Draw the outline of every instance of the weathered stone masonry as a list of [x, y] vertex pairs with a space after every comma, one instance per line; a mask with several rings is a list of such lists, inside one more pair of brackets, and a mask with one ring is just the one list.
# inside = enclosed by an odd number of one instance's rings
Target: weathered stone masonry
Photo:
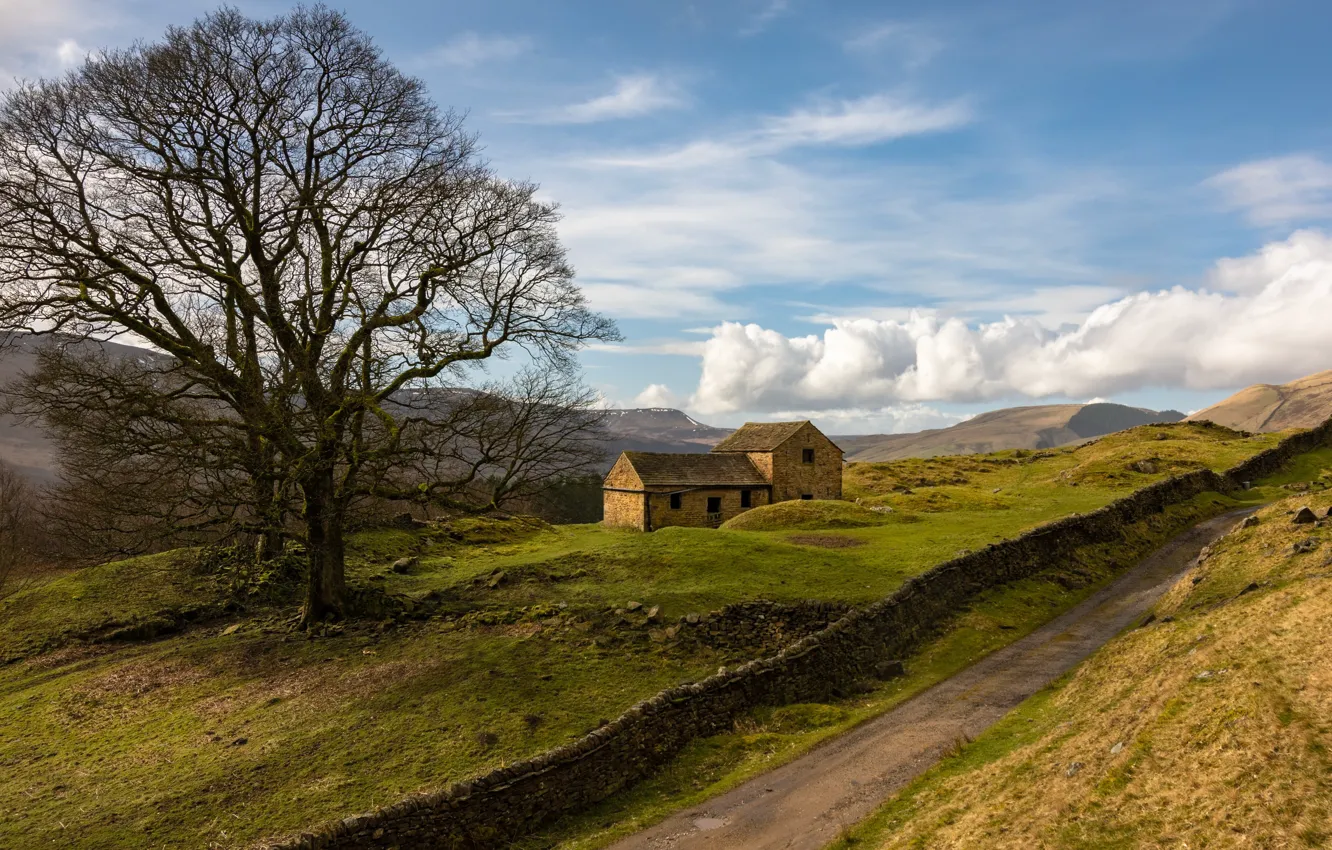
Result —
[[1315, 429], [1294, 436], [1222, 474], [1203, 469], [1153, 484], [1098, 510], [1060, 520], [942, 564], [908, 581], [890, 597], [851, 613], [771, 657], [755, 660], [692, 684], [669, 689], [634, 706], [611, 723], [578, 740], [526, 761], [432, 793], [415, 796], [373, 813], [356, 816], [277, 845], [272, 850], [346, 849], [451, 850], [497, 848], [558, 816], [585, 808], [651, 773], [693, 739], [728, 729], [737, 717], [754, 707], [824, 699], [868, 677], [878, 661], [905, 656], [978, 592], [1044, 571], [1065, 561], [1078, 547], [1117, 541], [1123, 528], [1206, 491], [1225, 492], [1276, 471], [1295, 456], [1329, 443], [1332, 419]]

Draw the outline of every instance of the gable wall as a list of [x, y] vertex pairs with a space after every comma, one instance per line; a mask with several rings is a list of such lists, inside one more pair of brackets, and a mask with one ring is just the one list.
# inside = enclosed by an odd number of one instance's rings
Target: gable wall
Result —
[[[611, 527], [644, 528], [644, 494], [603, 489], [603, 524]], [[605, 477], [603, 486], [607, 488], [623, 488], [629, 490], [635, 490], [643, 488], [641, 480], [626, 457], [622, 454]]]
[[[800, 499], [803, 494], [812, 494], [815, 499], [840, 499], [842, 495], [842, 452], [814, 426], [807, 424], [770, 454], [773, 486], [773, 502]], [[814, 448], [815, 460], [813, 464], [803, 464], [801, 451], [806, 448]]]

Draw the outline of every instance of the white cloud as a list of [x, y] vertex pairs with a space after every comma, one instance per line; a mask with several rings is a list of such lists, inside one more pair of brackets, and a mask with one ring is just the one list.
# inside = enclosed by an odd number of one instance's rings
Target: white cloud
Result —
[[790, 0], [767, 0], [763, 8], [741, 29], [740, 34], [747, 37], [759, 34], [764, 30], [774, 21], [787, 14], [792, 10]]
[[81, 62], [87, 53], [74, 39], [66, 39], [59, 44], [56, 52], [58, 60], [62, 66], [69, 66]]
[[[564, 204], [561, 235], [595, 306], [618, 316], [696, 316], [713, 322], [752, 318], [774, 288], [796, 285], [803, 301], [818, 301], [820, 287], [833, 283], [892, 293], [889, 303], [928, 304], [959, 312], [971, 304], [985, 304], [993, 313], [1012, 312], [1069, 321], [1119, 293], [1090, 283], [1108, 275], [1081, 262], [1087, 235], [1086, 216], [1094, 209], [1101, 233], [1114, 233], [1102, 218], [1122, 192], [1118, 186], [1090, 174], [1013, 175], [1013, 194], [968, 195], [976, 175], [963, 168], [936, 169], [924, 166], [796, 164], [761, 158], [683, 172], [642, 171], [618, 172], [581, 164], [546, 172], [545, 187]], [[847, 311], [820, 304], [806, 312], [842, 315]]]
[[781, 149], [802, 145], [826, 144], [851, 146], [872, 144], [908, 136], [956, 129], [972, 121], [972, 111], [965, 103], [956, 102], [939, 105], [926, 105], [887, 95], [880, 94], [858, 99], [823, 103], [812, 108], [796, 110], [787, 115], [768, 120], [760, 134], [763, 144]]
[[636, 396], [633, 401], [633, 406], [643, 408], [673, 408], [679, 406], [681, 399], [665, 385], [660, 383], [655, 383], [649, 385]]
[[811, 419], [823, 431], [830, 434], [913, 433], [923, 430], [949, 427], [971, 417], [966, 414], [948, 413], [917, 402], [885, 406], [880, 408], [851, 408], [847, 409], [779, 411], [771, 414], [773, 419], [788, 420]]
[[855, 147], [873, 145], [911, 136], [956, 130], [972, 122], [973, 111], [969, 104], [960, 100], [939, 104], [929, 104], [883, 93], [855, 99], [823, 100], [787, 113], [764, 118], [753, 129], [724, 138], [698, 140], [670, 149], [595, 157], [594, 164], [646, 169], [687, 170], [747, 158], [769, 156], [795, 148], [817, 146]]
[[517, 112], [501, 113], [502, 117], [523, 123], [544, 124], [586, 124], [618, 119], [637, 117], [665, 109], [682, 107], [688, 102], [677, 84], [649, 73], [618, 77], [611, 92], [577, 103], [551, 109], [525, 113]]
[[419, 59], [419, 65], [448, 66], [463, 68], [473, 68], [483, 64], [511, 60], [529, 51], [533, 42], [528, 36], [498, 35], [485, 35], [469, 31], [461, 34], [428, 52]]
[[1244, 210], [1248, 218], [1255, 224], [1268, 225], [1303, 220], [1332, 217], [1332, 166], [1312, 155], [1297, 154], [1244, 163], [1213, 176], [1205, 183], [1221, 192], [1231, 208]]
[[1332, 315], [1332, 237], [1304, 230], [1252, 257], [1219, 262], [1212, 276], [1216, 290], [1182, 288], [1136, 294], [1098, 307], [1076, 328], [1056, 332], [1027, 317], [973, 325], [959, 319], [920, 314], [904, 319], [842, 321], [822, 334], [792, 338], [754, 324], [723, 323], [706, 343], [700, 381], [690, 406], [703, 414], [761, 410], [877, 408], [899, 402], [986, 400], [1017, 394], [1035, 398], [1105, 396], [1150, 386], [1210, 389], [1293, 377], [1332, 367], [1332, 334], [1327, 333], [1327, 316]]
[[914, 69], [925, 65], [943, 49], [943, 42], [923, 31], [919, 26], [900, 22], [885, 22], [856, 34], [844, 42], [844, 49], [850, 53], [866, 55], [890, 52], [898, 56], [908, 69]]

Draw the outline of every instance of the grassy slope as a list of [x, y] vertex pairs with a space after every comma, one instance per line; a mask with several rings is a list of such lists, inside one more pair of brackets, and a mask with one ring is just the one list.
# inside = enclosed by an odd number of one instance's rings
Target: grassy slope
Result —
[[[437, 596], [464, 625], [444, 619], [317, 640], [299, 639], [264, 611], [149, 644], [75, 646], [0, 668], [0, 846], [74, 845], [82, 847], [235, 845], [367, 808], [540, 751], [586, 730], [646, 695], [714, 669], [719, 660], [638, 641], [597, 640], [596, 616], [631, 599], [663, 607], [667, 615], [705, 610], [743, 598], [868, 600], [892, 591], [903, 578], [954, 554], [1068, 512], [1087, 510], [1186, 464], [1223, 467], [1276, 441], [1270, 436], [1242, 441], [1194, 426], [1112, 437], [1075, 452], [855, 466], [848, 473], [848, 494], [895, 508], [887, 525], [835, 532], [865, 540], [859, 548], [826, 549], [789, 543], [789, 530], [739, 532], [674, 529], [645, 535], [583, 527], [550, 528], [522, 522], [458, 521], [451, 526], [458, 540], [437, 531], [364, 533], [355, 541], [353, 578], [397, 594]], [[191, 573], [180, 557], [160, 556], [60, 577], [0, 608], [0, 654], [40, 644], [77, 623], [81, 630], [153, 617], [165, 607], [219, 603], [217, 587]], [[940, 652], [939, 676], [1016, 631], [989, 624]], [[1047, 587], [1008, 618], [1025, 630], [1068, 602], [1047, 597]], [[408, 551], [421, 558], [411, 575], [392, 574], [386, 565]], [[1126, 463], [1146, 456], [1160, 459], [1156, 474], [1123, 471]], [[476, 581], [499, 569], [507, 578], [494, 589]]]
[[[1291, 525], [1291, 511], [1308, 503], [1323, 513], [1332, 503], [1329, 493], [1293, 496], [1260, 511], [1258, 527], [1237, 529], [1215, 545], [1210, 556], [1157, 604], [1154, 621], [1117, 638], [1062, 681], [1030, 699], [991, 730], [909, 786], [840, 847], [1026, 847], [1101, 848], [1246, 846], [1269, 847], [1325, 846], [1332, 838], [1332, 663], [1326, 650], [1332, 639], [1332, 528]], [[1309, 476], [1311, 463], [1332, 464], [1327, 451], [1282, 478]], [[1313, 552], [1295, 553], [1291, 544], [1311, 539], [1318, 543]]]

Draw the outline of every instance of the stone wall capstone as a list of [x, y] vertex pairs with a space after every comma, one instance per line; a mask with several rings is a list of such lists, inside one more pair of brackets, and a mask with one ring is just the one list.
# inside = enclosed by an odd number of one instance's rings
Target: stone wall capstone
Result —
[[416, 795], [377, 811], [355, 816], [268, 847], [272, 850], [486, 850], [498, 848], [561, 815], [588, 807], [651, 773], [693, 739], [729, 729], [738, 716], [758, 706], [824, 700], [871, 676], [876, 662], [905, 657], [978, 592], [1038, 573], [1067, 559], [1080, 546], [1116, 541], [1125, 527], [1207, 491], [1226, 492], [1276, 471], [1296, 456], [1329, 443], [1332, 421], [1292, 437], [1221, 474], [1204, 469], [1154, 483], [1095, 511], [1058, 520], [939, 565], [907, 581], [889, 597], [851, 612], [771, 656], [723, 670], [701, 681], [668, 689], [634, 706], [612, 722], [579, 739], [528, 760], [431, 793]]

